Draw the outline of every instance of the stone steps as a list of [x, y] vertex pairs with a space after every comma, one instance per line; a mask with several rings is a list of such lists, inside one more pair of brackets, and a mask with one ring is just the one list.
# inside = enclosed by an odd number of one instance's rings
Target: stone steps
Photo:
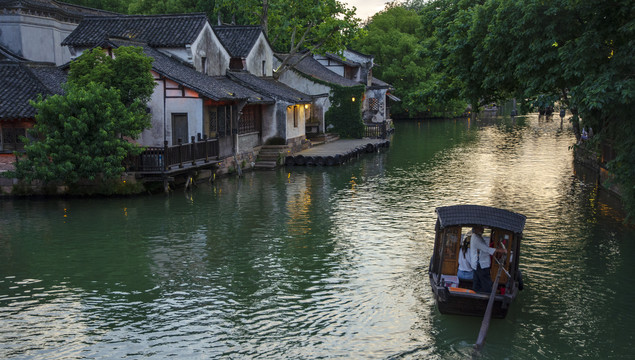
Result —
[[271, 170], [275, 169], [278, 165], [277, 161], [260, 161], [260, 160], [255, 163], [254, 168], [254, 169], [259, 170]]
[[286, 154], [288, 151], [288, 145], [263, 145], [260, 150], [255, 164], [253, 169], [260, 170], [271, 170], [282, 164], [279, 163], [280, 159], [280, 154], [282, 153]]
[[311, 146], [324, 144], [339, 140], [340, 139], [339, 135], [335, 134], [328, 133], [324, 134], [320, 134], [310, 139], [311, 142]]

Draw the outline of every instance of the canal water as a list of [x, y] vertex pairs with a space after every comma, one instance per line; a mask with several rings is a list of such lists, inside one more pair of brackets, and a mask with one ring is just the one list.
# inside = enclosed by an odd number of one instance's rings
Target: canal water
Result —
[[270, 172], [248, 172], [241, 178], [230, 177], [199, 185], [192, 191], [177, 190], [171, 194], [109, 199], [0, 199], [0, 359], [211, 359], [469, 359], [480, 327], [480, 318], [441, 315], [434, 306], [427, 271], [434, 237], [435, 207], [453, 204], [481, 204], [505, 208], [527, 215], [521, 265], [526, 285], [504, 320], [493, 320], [480, 359], [621, 359], [632, 355], [635, 292], [629, 277], [635, 273], [633, 229], [624, 226], [617, 212], [604, 201], [595, 187], [576, 178], [570, 147], [575, 141], [569, 125], [532, 116], [509, 119], [410, 121], [398, 122], [389, 149], [337, 167], [293, 167]]

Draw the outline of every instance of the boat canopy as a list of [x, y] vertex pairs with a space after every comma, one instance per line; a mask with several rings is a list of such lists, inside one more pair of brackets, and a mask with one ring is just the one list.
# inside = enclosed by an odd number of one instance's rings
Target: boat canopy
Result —
[[492, 207], [476, 205], [456, 205], [436, 208], [440, 229], [451, 226], [468, 226], [481, 225], [491, 227], [499, 228], [517, 233], [522, 233], [527, 218], [523, 215], [506, 210]]

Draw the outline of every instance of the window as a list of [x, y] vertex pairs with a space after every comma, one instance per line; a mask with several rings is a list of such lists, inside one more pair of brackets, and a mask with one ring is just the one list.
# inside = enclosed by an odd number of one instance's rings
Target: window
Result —
[[223, 137], [231, 135], [231, 124], [232, 108], [228, 105], [223, 106], [210, 107], [209, 125], [209, 132], [208, 137], [212, 138], [219, 137]]
[[347, 66], [345, 66], [344, 69], [344, 77], [348, 79], [355, 80], [356, 80], [357, 74], [357, 69], [353, 67]]
[[206, 57], [201, 57], [201, 69], [202, 73], [206, 74], [207, 72], [207, 62]]
[[262, 62], [262, 75], [263, 77], [267, 75], [266, 70], [266, 62], [264, 59]]
[[293, 106], [293, 117], [294, 127], [298, 128], [298, 106]]
[[245, 106], [242, 111], [239, 123], [239, 134], [242, 134], [259, 131], [261, 117], [260, 110], [260, 106]]
[[376, 98], [370, 98], [368, 99], [369, 109], [375, 111], [379, 111], [379, 100]]
[[26, 129], [17, 127], [9, 127], [5, 125], [0, 130], [1, 139], [0, 146], [0, 151], [9, 152], [17, 150], [24, 150], [24, 144], [20, 138], [22, 136], [26, 136]]

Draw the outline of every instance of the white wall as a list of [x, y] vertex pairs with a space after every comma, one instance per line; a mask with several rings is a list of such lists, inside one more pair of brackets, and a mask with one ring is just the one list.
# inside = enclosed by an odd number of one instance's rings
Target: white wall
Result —
[[75, 23], [63, 22], [46, 17], [25, 15], [14, 15], [2, 14], [0, 17], [0, 42], [9, 49], [30, 60], [55, 63], [57, 65], [65, 64], [71, 60], [71, 55], [69, 49], [61, 46], [61, 42], [78, 26]]
[[[164, 104], [163, 100], [164, 88], [164, 81], [157, 81], [158, 86], [156, 86], [149, 102], [147, 105], [150, 109], [151, 119], [151, 124], [150, 128], [143, 131], [138, 141], [143, 146], [162, 147], [164, 139]], [[153, 73], [156, 81], [157, 76]]]
[[166, 136], [170, 146], [177, 145], [172, 143], [172, 129], [171, 125], [172, 119], [172, 114], [182, 114], [187, 113], [188, 117], [188, 137], [187, 142], [190, 142], [191, 136], [195, 136], [199, 133], [203, 134], [202, 124], [203, 114], [202, 112], [203, 108], [203, 100], [200, 98], [166, 98]]
[[[265, 76], [270, 77], [272, 76], [273, 62], [274, 57], [273, 52], [263, 33], [261, 32], [259, 37], [252, 48], [246, 59], [246, 70], [256, 76]], [[265, 63], [265, 74], [263, 74], [263, 64], [262, 66], [263, 60]]]
[[190, 63], [192, 63], [192, 54], [189, 48], [184, 47], [172, 48], [167, 48], [161, 47], [163, 48], [156, 48], [156, 50], [158, 50], [168, 55], [172, 55], [176, 57], [177, 57], [183, 61]]
[[314, 114], [318, 119], [320, 123], [320, 131], [324, 131], [325, 127], [324, 120], [324, 115], [331, 105], [329, 98], [331, 91], [330, 87], [320, 83], [314, 82], [300, 75], [293, 70], [288, 70], [283, 73], [278, 80], [284, 84], [292, 88], [309, 95], [326, 95], [314, 100], [312, 105]]
[[275, 104], [263, 105], [262, 112], [262, 140], [264, 144], [268, 139], [279, 136], [285, 136], [282, 134], [280, 134], [276, 125], [277, 106]]
[[158, 85], [156, 86], [148, 104], [151, 114], [151, 128], [143, 131], [138, 141], [143, 146], [162, 147], [164, 143], [164, 139], [168, 141], [168, 146], [173, 146], [172, 141], [172, 114], [188, 114], [188, 143], [193, 135], [198, 139], [198, 133], [203, 134], [203, 99], [199, 98], [166, 98], [164, 103], [163, 95], [164, 93], [164, 81], [157, 81]]
[[[293, 138], [305, 136], [306, 132], [305, 125], [305, 116], [304, 105], [292, 105], [286, 107], [286, 139], [291, 139]], [[297, 128], [294, 124], [294, 111], [297, 117]]]
[[196, 39], [191, 45], [191, 62], [199, 72], [203, 72], [203, 68], [202, 59], [205, 58], [205, 73], [211, 76], [224, 76], [229, 67], [230, 57], [227, 51], [222, 45], [216, 35], [213, 31], [209, 23], [206, 23], [204, 28]]
[[296, 90], [304, 93], [310, 95], [331, 94], [331, 88], [326, 85], [312, 81], [300, 75], [293, 70], [288, 70], [281, 75], [278, 80], [284, 84]]
[[330, 59], [323, 56], [322, 56], [317, 55], [313, 57], [324, 66], [335, 73], [343, 77], [344, 77], [344, 65], [335, 61]]

